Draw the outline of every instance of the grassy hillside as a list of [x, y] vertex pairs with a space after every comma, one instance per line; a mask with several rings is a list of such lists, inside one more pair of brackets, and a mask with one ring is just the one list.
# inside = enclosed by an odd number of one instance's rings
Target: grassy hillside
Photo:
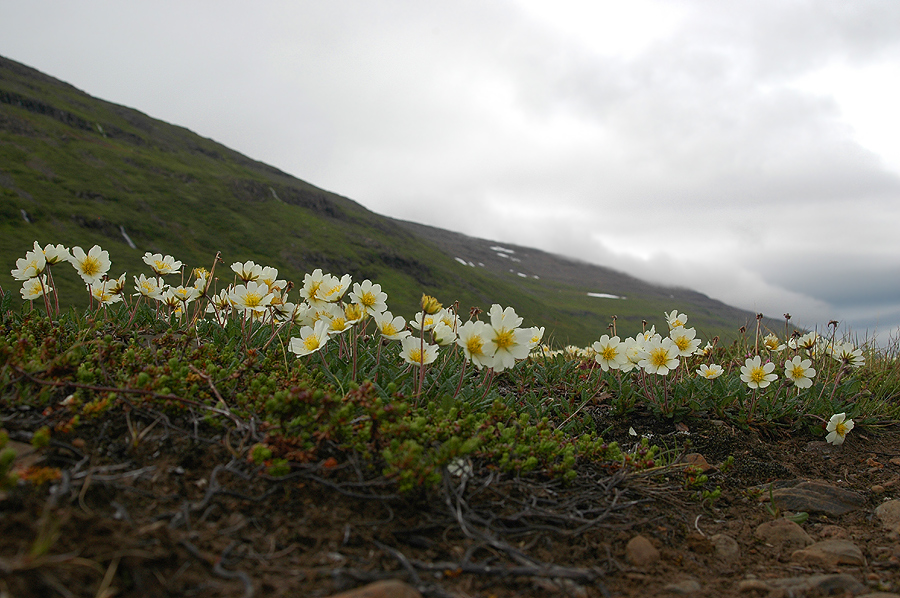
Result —
[[[111, 275], [148, 273], [140, 258], [147, 251], [171, 254], [189, 266], [210, 266], [218, 250], [225, 263], [217, 272], [230, 281], [228, 264], [249, 259], [279, 268], [282, 277], [300, 283], [304, 274], [318, 268], [339, 275], [349, 272], [356, 282], [368, 278], [383, 285], [393, 312], [411, 316], [423, 291], [448, 304], [458, 299], [463, 314], [472, 306], [488, 307], [493, 303], [513, 306], [529, 325], [543, 325], [558, 343], [588, 344], [604, 332], [612, 314], [618, 315], [619, 333], [634, 334], [644, 319], [661, 326], [663, 310], [685, 311], [703, 336], [735, 336], [737, 328], [753, 319], [753, 314], [735, 309], [692, 291], [656, 287], [614, 271], [524, 248], [512, 248], [515, 255], [489, 249], [497, 244], [383, 217], [346, 198], [330, 193], [184, 129], [151, 118], [135, 110], [102, 101], [26, 66], [0, 57], [0, 263], [7, 273], [35, 240], [88, 248], [96, 243], [109, 251], [113, 264]], [[78, 305], [86, 303], [80, 282], [75, 275], [58, 277], [57, 284], [68, 302]], [[0, 287], [18, 293], [18, 284], [0, 274]], [[623, 299], [589, 297], [590, 291], [627, 297]]]

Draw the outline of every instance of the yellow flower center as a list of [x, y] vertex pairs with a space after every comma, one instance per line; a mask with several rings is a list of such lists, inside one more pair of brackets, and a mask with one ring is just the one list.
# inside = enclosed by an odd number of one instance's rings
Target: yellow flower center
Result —
[[467, 339], [466, 344], [466, 348], [471, 355], [483, 355], [483, 339], [479, 336], [472, 336]]
[[305, 338], [303, 342], [306, 350], [311, 351], [318, 349], [320, 345], [318, 337], [314, 335], [310, 335]]
[[359, 303], [366, 308], [372, 308], [377, 303], [377, 299], [373, 293], [369, 292], [364, 292], [359, 298]]
[[262, 300], [262, 296], [258, 293], [248, 292], [244, 298], [244, 304], [249, 308], [256, 307], [260, 305]]
[[749, 375], [750, 381], [759, 384], [765, 380], [766, 373], [762, 366], [759, 366], [752, 369]]
[[680, 351], [686, 351], [690, 344], [690, 340], [685, 336], [680, 336], [674, 339], [673, 339], [675, 344]]
[[497, 346], [497, 350], [505, 350], [515, 345], [515, 334], [513, 330], [504, 328], [499, 331], [493, 341]]
[[664, 347], [658, 347], [651, 350], [649, 356], [649, 363], [656, 368], [667, 367], [669, 359], [669, 353]]
[[845, 437], [848, 432], [847, 427], [844, 422], [838, 422], [835, 427], [835, 431], [840, 437]]
[[797, 379], [805, 377], [806, 370], [800, 365], [796, 365], [791, 369], [792, 378]]
[[423, 362], [422, 351], [418, 348], [413, 348], [409, 350], [408, 355], [411, 361], [421, 364]]
[[386, 336], [397, 334], [397, 330], [392, 322], [387, 322], [381, 325], [381, 330], [382, 334]]
[[606, 346], [601, 353], [602, 358], [607, 361], [614, 360], [618, 354], [618, 350], [615, 348], [610, 346]]
[[99, 273], [101, 268], [99, 260], [93, 257], [88, 255], [84, 259], [81, 264], [81, 268], [83, 273], [87, 276], [94, 276]]

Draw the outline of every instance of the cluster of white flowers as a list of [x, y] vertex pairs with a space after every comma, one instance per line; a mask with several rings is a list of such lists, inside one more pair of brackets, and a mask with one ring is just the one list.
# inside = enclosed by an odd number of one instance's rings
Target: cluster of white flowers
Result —
[[696, 338], [696, 330], [685, 326], [687, 322], [687, 316], [674, 310], [666, 315], [670, 333], [665, 337], [656, 332], [655, 326], [623, 341], [617, 336], [603, 335], [600, 340], [593, 343], [594, 359], [604, 371], [619, 370], [626, 372], [639, 367], [649, 374], [665, 375], [678, 367], [681, 357], [686, 357], [701, 353], [700, 339]]
[[[435, 361], [439, 347], [457, 345], [476, 367], [501, 371], [526, 358], [542, 339], [544, 328], [521, 328], [522, 321], [513, 308], [494, 304], [488, 312], [489, 322], [475, 320], [462, 323], [454, 311], [441, 307], [434, 298], [409, 322], [387, 310], [387, 295], [378, 284], [367, 280], [353, 284], [350, 275], [335, 276], [318, 269], [305, 275], [297, 303], [288, 297], [291, 285], [278, 277], [278, 269], [249, 261], [232, 263], [231, 268], [236, 278], [235, 282], [216, 292], [211, 290], [210, 273], [202, 268], [193, 269], [188, 277], [189, 284], [169, 285], [163, 277], [180, 274], [184, 282], [183, 263], [171, 256], [147, 252], [142, 258], [153, 274], [134, 276], [134, 296], [169, 308], [169, 313], [184, 315], [192, 303], [204, 297], [207, 301], [203, 313], [222, 326], [233, 317], [252, 322], [290, 323], [299, 327], [299, 336], [290, 338], [289, 349], [300, 357], [321, 350], [329, 339], [371, 319], [383, 339], [401, 342], [400, 356], [408, 363], [421, 366]], [[13, 277], [24, 282], [21, 293], [24, 300], [35, 300], [52, 292], [49, 267], [63, 261], [71, 264], [84, 281], [92, 298], [102, 306], [120, 302], [125, 298], [125, 273], [114, 279], [107, 276], [111, 266], [108, 252], [95, 245], [87, 253], [79, 247], [67, 248], [61, 245], [40, 246], [36, 241], [33, 249], [16, 262]]]

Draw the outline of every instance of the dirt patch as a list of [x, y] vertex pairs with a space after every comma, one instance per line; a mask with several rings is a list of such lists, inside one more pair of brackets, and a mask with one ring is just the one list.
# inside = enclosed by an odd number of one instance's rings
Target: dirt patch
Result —
[[[764, 437], [714, 421], [693, 419], [677, 425], [638, 416], [621, 421], [604, 414], [608, 438], [628, 447], [649, 434], [652, 442], [676, 451], [690, 438], [690, 451], [702, 454], [708, 464], [706, 489], [720, 486], [723, 495], [711, 505], [698, 501], [698, 488], [685, 488], [684, 465], [639, 474], [582, 464], [575, 482], [568, 485], [531, 474], [513, 478], [476, 459], [444, 477], [442, 488], [416, 496], [399, 496], [373, 466], [346, 455], [318, 463], [295, 465], [287, 477], [271, 478], [246, 459], [246, 448], [253, 439], [175, 424], [155, 414], [132, 412], [131, 434], [121, 413], [79, 427], [73, 435], [59, 436], [29, 464], [60, 469], [61, 478], [37, 486], [26, 483], [4, 494], [0, 504], [0, 596], [327, 596], [377, 579], [398, 578], [417, 587], [426, 596], [640, 596], [683, 593], [698, 596], [766, 596], [766, 580], [842, 572], [871, 590], [900, 591], [900, 547], [873, 512], [885, 499], [900, 498], [900, 431], [855, 429], [842, 447], [834, 448], [813, 436]], [[754, 537], [757, 526], [773, 519], [766, 492], [746, 489], [784, 479], [817, 479], [864, 496], [864, 505], [836, 518], [813, 512], [801, 526], [814, 541], [839, 538], [855, 543], [866, 559], [865, 565], [820, 565], [792, 560], [791, 554]], [[659, 561], [639, 566], [629, 563], [625, 545], [640, 533], [660, 552]], [[12, 438], [26, 443], [37, 420], [8, 412], [3, 421]], [[740, 553], [726, 559], [713, 539], [717, 534], [735, 539]], [[720, 465], [733, 455], [734, 466], [722, 473]]]

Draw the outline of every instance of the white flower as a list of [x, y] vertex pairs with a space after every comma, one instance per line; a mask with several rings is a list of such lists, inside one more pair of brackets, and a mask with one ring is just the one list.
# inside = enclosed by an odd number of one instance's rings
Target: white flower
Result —
[[379, 284], [374, 284], [368, 279], [360, 283], [353, 283], [353, 290], [349, 293], [349, 297], [352, 302], [359, 305], [363, 308], [366, 314], [372, 315], [386, 311], [387, 307], [386, 302], [387, 298], [387, 294], [383, 292]]
[[637, 342], [642, 344], [650, 341], [654, 339], [658, 340], [662, 338], [661, 335], [657, 334], [655, 330], [655, 325], [650, 327], [650, 329], [638, 334], [635, 338]]
[[854, 421], [851, 419], [846, 419], [846, 413], [839, 413], [832, 416], [826, 427], [828, 433], [826, 437], [826, 442], [836, 445], [840, 445], [844, 442], [846, 435], [854, 428]]
[[512, 307], [502, 308], [497, 304], [493, 304], [489, 311], [490, 321], [488, 333], [488, 340], [494, 345], [493, 358], [493, 369], [498, 372], [514, 366], [516, 361], [527, 358], [530, 351], [530, 337], [526, 337], [518, 328], [523, 319], [517, 315]]
[[687, 315], [682, 313], [680, 315], [677, 310], [673, 310], [669, 313], [664, 312], [668, 324], [670, 329], [673, 329], [678, 327], [682, 327], [686, 324], [688, 319]]
[[138, 292], [134, 295], [141, 295], [150, 298], [159, 300], [163, 290], [155, 278], [147, 278], [143, 273], [139, 277], [135, 276], [133, 277], [135, 284], [134, 289]]
[[626, 356], [626, 361], [620, 365], [621, 372], [629, 372], [638, 367], [641, 359], [641, 352], [643, 349], [644, 343], [642, 334], [637, 337], [629, 337], [624, 340], [621, 347], [621, 351]]
[[818, 345], [820, 338], [816, 332], [812, 331], [805, 334], [796, 340], [796, 347], [808, 351], [813, 351]]
[[326, 303], [338, 301], [346, 290], [351, 281], [350, 275], [345, 275], [340, 279], [330, 274], [324, 274], [321, 269], [316, 269], [310, 274], [305, 274], [303, 287], [300, 290], [300, 295], [313, 307], [317, 309], [321, 307]]
[[49, 285], [46, 276], [39, 276], [26, 279], [20, 292], [24, 300], [34, 300], [53, 290]]
[[724, 370], [722, 366], [717, 364], [707, 365], [703, 363], [697, 371], [698, 375], [710, 380], [717, 378], [723, 374]]
[[142, 274], [139, 276], [133, 276], [134, 280], [134, 290], [138, 292], [134, 295], [142, 295], [151, 299], [160, 299], [163, 292], [163, 290], [159, 285], [155, 278], [148, 278]]
[[810, 359], [803, 359], [798, 355], [785, 362], [785, 377], [793, 382], [794, 385], [799, 388], [809, 388], [812, 384], [812, 378], [816, 375], [816, 370], [811, 367], [812, 363]]
[[700, 344], [700, 339], [695, 338], [696, 332], [694, 328], [685, 328], [682, 326], [676, 326], [670, 330], [670, 337], [673, 341], [678, 349], [678, 355], [686, 357], [690, 356], [697, 352]]
[[108, 288], [110, 292], [116, 295], [120, 295], [124, 294], [126, 284], [125, 280], [126, 276], [126, 272], [121, 275], [116, 279], [110, 279]]
[[[47, 244], [42, 250], [45, 256], [46, 261], [48, 265], [54, 265], [61, 262], [68, 262], [72, 258], [68, 248], [60, 244], [57, 245]], [[40, 246], [35, 240], [34, 248], [39, 250]]]
[[759, 355], [746, 359], [745, 365], [741, 367], [741, 380], [747, 384], [749, 388], [753, 389], [758, 388], [765, 388], [773, 381], [777, 379], [777, 374], [772, 373], [775, 367], [775, 363], [769, 362], [762, 364]]
[[608, 371], [611, 369], [620, 369], [629, 359], [623, 351], [623, 347], [618, 336], [610, 337], [604, 334], [599, 340], [594, 342], [592, 347], [595, 352], [594, 359], [601, 367], [603, 371]]
[[655, 337], [645, 343], [643, 348], [640, 354], [641, 358], [638, 365], [650, 374], [666, 375], [677, 367], [679, 363], [678, 358], [678, 348], [670, 337], [661, 339]]
[[862, 350], [854, 347], [852, 343], [840, 343], [832, 348], [831, 353], [834, 359], [840, 361], [846, 365], [849, 365], [853, 368], [861, 367], [865, 363], [865, 359], [862, 354]]
[[143, 262], [150, 266], [153, 271], [159, 276], [171, 274], [179, 272], [182, 265], [181, 261], [175, 260], [171, 255], [153, 254], [147, 251], [143, 257]]
[[231, 265], [231, 268], [243, 282], [257, 281], [262, 273], [262, 266], [258, 265], [252, 261], [243, 262], [236, 262]]
[[316, 312], [320, 321], [325, 321], [328, 325], [328, 331], [330, 335], [340, 334], [350, 329], [353, 323], [349, 321], [343, 308], [339, 304], [328, 303]]
[[713, 349], [714, 349], [714, 345], [712, 343], [708, 342], [707, 342], [703, 349], [698, 350], [697, 355], [708, 356]]
[[459, 327], [457, 343], [463, 350], [465, 357], [480, 369], [483, 367], [492, 367], [493, 362], [492, 357], [494, 346], [488, 341], [488, 326], [485, 322], [479, 321], [468, 321]]
[[235, 309], [242, 310], [246, 316], [260, 316], [265, 314], [273, 298], [273, 294], [269, 292], [269, 287], [265, 283], [252, 281], [248, 281], [243, 285], [238, 285], [233, 288], [228, 297]]
[[541, 342], [545, 329], [544, 327], [533, 327], [529, 328], [521, 329], [523, 335], [528, 338], [529, 350], [531, 350], [538, 346]]
[[37, 277], [43, 273], [46, 266], [46, 258], [44, 253], [35, 241], [36, 250], [26, 252], [26, 257], [17, 259], [16, 264], [16, 269], [10, 271], [15, 280], [22, 281]]
[[457, 337], [457, 333], [449, 326], [445, 322], [441, 321], [435, 325], [432, 331], [433, 338], [436, 343], [441, 346], [446, 346], [456, 341]]
[[77, 246], [72, 248], [72, 257], [70, 262], [87, 285], [94, 284], [100, 282], [107, 273], [111, 265], [107, 251], [101, 249], [98, 245], [94, 245], [86, 254], [81, 247]]
[[106, 280], [89, 285], [89, 290], [94, 299], [95, 299], [102, 305], [107, 305], [121, 301], [122, 301], [122, 297], [120, 293], [115, 293], [114, 291], [117, 284], [117, 280]]
[[777, 336], [772, 333], [766, 335], [763, 339], [763, 343], [766, 348], [770, 351], [779, 352], [785, 349], [786, 345], [781, 343]]
[[373, 318], [379, 331], [383, 337], [392, 340], [400, 340], [405, 337], [410, 336], [411, 333], [406, 329], [406, 324], [405, 319], [401, 316], [394, 317], [390, 311], [384, 311], [386, 312], [376, 313]]
[[321, 300], [334, 303], [340, 300], [350, 285], [351, 279], [350, 274], [345, 274], [339, 279], [334, 276], [328, 275], [324, 278], [323, 283], [319, 288], [318, 293]]
[[260, 268], [258, 273], [257, 282], [261, 282], [266, 284], [270, 292], [274, 293], [281, 290], [285, 289], [287, 285], [286, 281], [282, 280], [278, 280], [278, 269], [268, 266]]
[[169, 298], [173, 299], [185, 305], [193, 301], [200, 296], [200, 292], [192, 286], [186, 287], [182, 286], [170, 287], [164, 294], [164, 300], [167, 304], [172, 305], [172, 302], [168, 301]]
[[452, 309], [443, 308], [435, 314], [435, 316], [439, 322], [444, 324], [455, 331], [457, 331], [462, 322]]
[[201, 267], [193, 269], [194, 280], [193, 285], [202, 295], [207, 289], [207, 284], [209, 280], [209, 271]]
[[326, 343], [329, 337], [329, 323], [325, 320], [318, 320], [314, 326], [305, 326], [300, 329], [300, 338], [294, 337], [291, 338], [289, 344], [289, 350], [299, 356], [307, 355], [320, 350]]
[[434, 315], [425, 314], [424, 310], [416, 313], [413, 319], [409, 321], [409, 325], [417, 330], [431, 330], [440, 320]]
[[437, 354], [438, 346], [433, 344], [425, 343], [419, 338], [410, 336], [402, 339], [401, 356], [407, 363], [420, 366], [431, 363], [436, 360]]
[[299, 306], [291, 302], [282, 301], [277, 303], [272, 303], [271, 306], [273, 309], [273, 314], [277, 322], [285, 322], [289, 321], [300, 324], [301, 322], [296, 319], [299, 311]]

